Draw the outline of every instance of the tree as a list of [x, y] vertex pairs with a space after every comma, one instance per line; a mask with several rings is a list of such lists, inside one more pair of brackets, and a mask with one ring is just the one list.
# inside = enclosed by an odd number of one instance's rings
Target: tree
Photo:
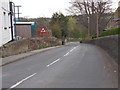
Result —
[[[96, 33], [97, 17], [98, 16], [99, 31], [100, 30], [102, 30], [104, 28], [108, 21], [108, 18], [103, 18], [106, 14], [107, 13], [111, 12], [112, 8], [111, 10], [111, 2], [110, 0], [106, 0], [102, 1], [103, 0], [96, 0], [98, 1], [94, 0], [90, 1], [91, 0], [74, 0], [70, 2], [72, 6], [70, 7], [69, 7], [68, 11], [73, 14], [79, 16], [79, 19], [81, 20], [79, 20], [81, 23], [82, 24], [87, 28], [89, 27], [89, 28], [91, 32], [90, 32], [91, 34]], [[88, 25], [88, 18], [86, 17], [89, 17], [90, 25]]]
[[68, 19], [67, 28], [68, 26], [68, 35], [69, 37], [73, 37], [73, 33], [76, 28], [76, 19], [71, 17]]
[[61, 38], [61, 28], [59, 24], [54, 24], [50, 27], [52, 31], [52, 35], [56, 37], [57, 38]]
[[67, 25], [68, 29], [68, 37], [77, 38], [81, 37], [80, 36], [80, 31], [77, 25], [77, 20], [73, 17], [69, 17]]
[[[61, 34], [61, 37], [62, 39], [65, 39], [67, 36], [68, 35], [68, 31], [67, 31], [67, 21], [68, 21], [67, 17], [63, 15], [62, 13], [54, 13], [51, 20], [50, 25], [49, 27], [53, 32], [58, 29], [60, 35]], [[56, 37], [56, 35], [58, 32], [57, 33], [53, 33], [53, 36], [55, 36]], [[58, 28], [57, 26], [59, 26], [59, 29]], [[55, 26], [57, 27], [55, 28]], [[53, 27], [54, 27], [54, 28]], [[60, 31], [59, 30], [60, 30]]]
[[68, 32], [67, 27], [68, 18], [61, 13], [60, 14], [60, 23], [62, 35], [63, 40], [64, 39], [68, 36]]

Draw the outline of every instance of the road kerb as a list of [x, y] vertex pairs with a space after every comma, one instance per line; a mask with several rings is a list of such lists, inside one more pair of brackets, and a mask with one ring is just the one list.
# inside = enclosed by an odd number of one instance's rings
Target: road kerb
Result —
[[[0, 63], [0, 67], [3, 66], [4, 66], [11, 63], [24, 59], [28, 57], [33, 56], [40, 53], [47, 51], [52, 49], [61, 47], [63, 45], [52, 47], [51, 47], [43, 49], [39, 50], [41, 51], [36, 52], [34, 52], [38, 50], [31, 51], [31, 54], [30, 52], [26, 52], [30, 54], [23, 56], [22, 56], [16, 59], [14, 59], [10, 61], [3, 63], [3, 60], [8, 59], [9, 57], [4, 58], [2, 59], [2, 63]], [[10, 58], [14, 57], [18, 56], [20, 55], [13, 55], [15, 56], [10, 56]], [[25, 54], [27, 53], [22, 53]]]

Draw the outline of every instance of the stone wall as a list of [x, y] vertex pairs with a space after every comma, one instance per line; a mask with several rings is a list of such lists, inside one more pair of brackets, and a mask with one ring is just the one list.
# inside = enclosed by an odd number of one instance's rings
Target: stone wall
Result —
[[11, 42], [7, 44], [2, 47], [0, 47], [0, 49], [2, 52], [2, 57], [4, 57], [18, 54], [26, 52], [37, 49], [48, 47], [60, 45], [62, 44], [61, 40], [54, 38], [32, 38], [30, 39], [25, 39], [17, 41]]
[[103, 37], [89, 41], [87, 42], [95, 45], [96, 45], [104, 49], [117, 63], [118, 61], [118, 50], [120, 47], [120, 45], [118, 45], [118, 41], [120, 37], [120, 36], [116, 35], [113, 35], [109, 36]]

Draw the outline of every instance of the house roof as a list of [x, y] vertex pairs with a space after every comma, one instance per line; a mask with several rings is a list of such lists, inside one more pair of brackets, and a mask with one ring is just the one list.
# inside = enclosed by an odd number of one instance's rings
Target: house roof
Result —
[[16, 22], [17, 25], [34, 25], [36, 23], [34, 22]]
[[112, 20], [114, 21], [120, 21], [120, 18], [116, 18], [114, 19]]

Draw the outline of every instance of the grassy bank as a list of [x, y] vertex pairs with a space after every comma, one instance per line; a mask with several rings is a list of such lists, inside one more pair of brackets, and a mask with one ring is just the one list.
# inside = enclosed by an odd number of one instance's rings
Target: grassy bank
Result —
[[115, 35], [120, 34], [120, 28], [112, 28], [108, 30], [101, 33], [99, 36], [100, 37], [112, 35]]

